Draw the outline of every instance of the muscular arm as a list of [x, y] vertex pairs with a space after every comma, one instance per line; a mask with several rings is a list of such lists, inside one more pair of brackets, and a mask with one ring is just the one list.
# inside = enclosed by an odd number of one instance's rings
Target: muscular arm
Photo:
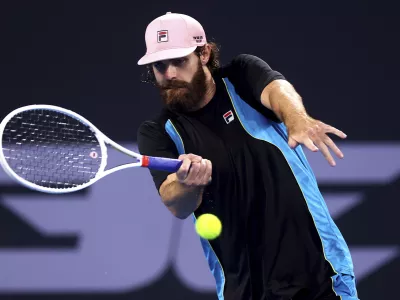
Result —
[[170, 174], [160, 187], [160, 194], [163, 200], [163, 202], [173, 215], [181, 219], [184, 219], [196, 210], [202, 202], [204, 187], [211, 182], [212, 166], [210, 161], [193, 154], [187, 154], [179, 157], [183, 162], [180, 168], [176, 173]]
[[227, 76], [232, 82], [242, 99], [270, 119], [277, 122], [283, 122], [287, 128], [288, 134], [288, 143], [290, 147], [295, 148], [299, 144], [303, 144], [312, 151], [321, 151], [325, 157], [332, 166], [336, 165], [335, 161], [330, 153], [329, 148], [340, 158], [344, 157], [340, 150], [327, 134], [330, 133], [334, 134], [341, 138], [346, 138], [346, 135], [341, 131], [331, 126], [313, 118], [308, 115], [303, 105], [302, 99], [291, 84], [278, 72], [271, 69], [267, 63], [258, 57], [245, 54], [236, 57], [226, 69]]
[[266, 86], [263, 90], [261, 94], [261, 102], [264, 106], [273, 111], [278, 118], [286, 124], [293, 120], [297, 117], [303, 117], [307, 115], [306, 111], [303, 105], [302, 99], [299, 94], [295, 91], [294, 87], [286, 80], [279, 79], [273, 81]]
[[[289, 82], [285, 80], [283, 75], [270, 67], [267, 62], [256, 56], [247, 54], [241, 54], [234, 58], [225, 69], [226, 75], [232, 82], [242, 99], [247, 102], [262, 113], [273, 120], [280, 121], [290, 120], [295, 115], [301, 115], [306, 113], [302, 103], [301, 97], [297, 93]], [[267, 111], [270, 111], [269, 115]]]
[[202, 201], [203, 192], [204, 188], [197, 186], [188, 186], [179, 182], [179, 181], [175, 173], [174, 174], [170, 174], [167, 178], [162, 184], [159, 191], [164, 204], [173, 215], [178, 218], [184, 219], [197, 209], [200, 205]]
[[261, 95], [261, 102], [264, 106], [273, 111], [276, 116], [286, 125], [288, 132], [288, 143], [290, 147], [294, 148], [303, 143], [311, 151], [315, 152], [320, 150], [331, 166], [335, 166], [336, 163], [331, 154], [329, 148], [340, 158], [345, 157], [341, 151], [328, 135], [328, 133], [334, 134], [343, 139], [346, 138], [346, 134], [339, 130], [331, 126], [309, 116], [306, 111], [303, 104], [302, 99], [291, 84], [285, 80], [274, 80], [265, 87]]

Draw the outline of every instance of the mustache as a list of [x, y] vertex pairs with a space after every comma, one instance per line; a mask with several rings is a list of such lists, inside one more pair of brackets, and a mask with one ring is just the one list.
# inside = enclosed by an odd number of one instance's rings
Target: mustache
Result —
[[164, 90], [172, 89], [183, 88], [188, 88], [190, 87], [188, 83], [183, 81], [175, 80], [171, 80], [173, 81], [169, 81], [159, 87]]

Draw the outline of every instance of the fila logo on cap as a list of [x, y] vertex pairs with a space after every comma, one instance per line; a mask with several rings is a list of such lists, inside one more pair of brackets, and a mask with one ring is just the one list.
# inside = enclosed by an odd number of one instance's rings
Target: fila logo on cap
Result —
[[168, 30], [160, 30], [162, 31], [157, 31], [157, 42], [159, 43], [164, 42], [168, 42]]
[[223, 115], [223, 117], [224, 119], [227, 124], [228, 124], [234, 120], [234, 116], [231, 110], [227, 112]]

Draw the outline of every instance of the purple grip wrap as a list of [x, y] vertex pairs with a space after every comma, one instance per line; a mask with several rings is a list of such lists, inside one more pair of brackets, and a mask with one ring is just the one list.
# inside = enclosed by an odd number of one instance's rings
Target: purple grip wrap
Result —
[[166, 158], [156, 157], [149, 157], [149, 161], [148, 168], [151, 169], [164, 171], [171, 172], [176, 172], [180, 167], [182, 163], [182, 160]]

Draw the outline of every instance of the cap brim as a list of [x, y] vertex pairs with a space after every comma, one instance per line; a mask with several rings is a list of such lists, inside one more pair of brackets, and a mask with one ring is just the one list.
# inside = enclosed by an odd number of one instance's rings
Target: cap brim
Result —
[[154, 53], [144, 55], [138, 62], [138, 65], [143, 65], [152, 63], [158, 61], [177, 58], [183, 57], [188, 55], [192, 53], [197, 47], [198, 46], [195, 46], [188, 48], [170, 49], [164, 50]]

